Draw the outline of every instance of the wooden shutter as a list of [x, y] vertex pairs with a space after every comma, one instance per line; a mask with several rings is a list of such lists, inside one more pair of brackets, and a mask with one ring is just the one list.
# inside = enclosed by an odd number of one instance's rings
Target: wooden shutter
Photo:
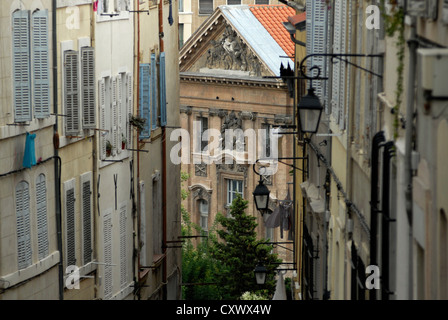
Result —
[[112, 81], [112, 116], [111, 123], [112, 121], [110, 128], [111, 128], [110, 141], [114, 149], [118, 149], [118, 115], [117, 90], [118, 92], [117, 83], [117, 78], [113, 76]]
[[140, 131], [140, 139], [146, 139], [150, 137], [150, 119], [151, 121], [150, 114], [151, 110], [150, 109], [150, 64], [140, 64], [140, 117], [145, 119], [144, 129]]
[[18, 261], [18, 269], [24, 269], [32, 264], [32, 253], [30, 233], [30, 206], [29, 185], [26, 181], [22, 181], [17, 184], [15, 192], [16, 215], [17, 237]]
[[71, 179], [71, 180], [64, 182], [65, 208], [65, 231], [66, 253], [66, 266], [76, 265], [75, 237], [75, 189], [75, 179]]
[[17, 11], [12, 14], [12, 51], [13, 57], [12, 61], [13, 91], [14, 119], [15, 122], [23, 122], [31, 120], [31, 86], [30, 63], [30, 38], [29, 15], [29, 11]]
[[32, 57], [33, 79], [33, 96], [34, 114], [35, 118], [46, 118], [50, 116], [50, 77], [49, 44], [49, 27], [48, 10], [40, 10], [32, 13]]
[[157, 73], [156, 56], [153, 52], [153, 54], [151, 54], [151, 62], [150, 69], [151, 67], [150, 80], [150, 87], [151, 119], [151, 129], [154, 130], [157, 128], [158, 109], [157, 88]]
[[112, 210], [110, 209], [104, 213], [103, 224], [103, 238], [104, 260], [105, 265], [104, 268], [104, 299], [109, 299], [112, 295], [112, 288], [113, 284], [112, 279], [112, 223]]
[[65, 111], [66, 117], [65, 117], [66, 130], [65, 135], [72, 135], [76, 136], [79, 131], [79, 122], [80, 118], [79, 109], [79, 96], [78, 73], [78, 52], [70, 50], [64, 52], [64, 97]]
[[166, 126], [167, 124], [167, 112], [166, 91], [166, 76], [165, 71], [166, 73], [165, 60], [165, 52], [162, 52], [160, 55], [159, 82], [160, 80], [160, 114], [161, 112], [160, 121], [160, 125], [162, 126]]
[[125, 201], [120, 207], [119, 218], [120, 240], [120, 280], [121, 290], [127, 285], [128, 272], [127, 263], [128, 265], [127, 242], [127, 204]]
[[[101, 79], [100, 81], [99, 79], [99, 100], [101, 129], [103, 130], [107, 130], [106, 125], [106, 96], [105, 98], [106, 92], [106, 88], [105, 79]], [[107, 135], [108, 135], [106, 131], [100, 131], [100, 159], [103, 160], [106, 158], [106, 139]]]
[[126, 78], [126, 74], [124, 73], [120, 73], [117, 79], [117, 136], [118, 142], [117, 140], [118, 147], [117, 149], [118, 153], [121, 153], [122, 147], [122, 140], [124, 135], [123, 126], [123, 110], [127, 110], [126, 109], [123, 105], [123, 104], [126, 100], [124, 95], [123, 94], [123, 90], [126, 86], [125, 87]]
[[83, 47], [81, 50], [81, 81], [82, 103], [82, 121], [84, 129], [91, 129], [95, 128], [96, 124], [95, 119], [95, 61], [94, 48], [90, 47]]
[[127, 84], [126, 88], [127, 100], [127, 110], [125, 119], [126, 123], [126, 128], [127, 140], [128, 148], [132, 148], [132, 141], [133, 137], [132, 132], [132, 126], [131, 126], [129, 121], [130, 119], [130, 115], [132, 115], [134, 111], [133, 100], [133, 78], [131, 73], [130, 73], [128, 74], [127, 75]]
[[81, 175], [81, 204], [82, 214], [81, 212], [82, 220], [82, 249], [83, 265], [84, 265], [92, 261], [93, 245], [93, 223], [92, 210], [93, 206], [92, 199], [92, 174], [93, 173], [89, 172]]
[[36, 183], [36, 205], [37, 227], [38, 249], [38, 254], [39, 260], [44, 258], [48, 255], [49, 251], [48, 235], [47, 214], [47, 197], [46, 180], [44, 174], [40, 174], [37, 178]]

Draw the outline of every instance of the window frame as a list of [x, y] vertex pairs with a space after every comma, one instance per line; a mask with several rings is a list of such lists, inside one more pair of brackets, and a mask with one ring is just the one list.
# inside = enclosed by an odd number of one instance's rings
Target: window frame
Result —
[[[233, 201], [236, 197], [237, 193], [241, 194], [242, 198], [244, 198], [244, 181], [239, 179], [226, 179], [227, 181], [226, 198], [226, 202], [227, 206], [231, 206], [231, 205]], [[238, 191], [238, 190], [234, 190], [233, 183], [233, 182], [237, 182], [237, 189], [240, 185], [241, 187], [241, 192]]]

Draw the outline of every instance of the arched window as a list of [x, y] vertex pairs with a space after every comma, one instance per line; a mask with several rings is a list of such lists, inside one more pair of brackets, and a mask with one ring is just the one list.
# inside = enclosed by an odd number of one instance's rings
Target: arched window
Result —
[[26, 181], [22, 181], [17, 184], [15, 191], [16, 222], [17, 230], [17, 238], [18, 260], [18, 266], [19, 270], [27, 267], [32, 264], [32, 250], [31, 246], [30, 225], [30, 206], [29, 185]]

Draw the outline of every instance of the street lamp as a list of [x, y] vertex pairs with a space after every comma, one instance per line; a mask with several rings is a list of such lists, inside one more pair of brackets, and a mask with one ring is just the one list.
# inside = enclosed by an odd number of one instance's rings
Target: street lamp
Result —
[[301, 131], [304, 133], [316, 133], [318, 130], [322, 112], [323, 108], [318, 97], [314, 93], [315, 89], [313, 87], [309, 87], [307, 95], [303, 97], [297, 107]]
[[256, 283], [259, 285], [264, 285], [266, 281], [267, 269], [265, 266], [260, 263], [260, 264], [257, 265], [254, 271], [256, 280]]
[[264, 185], [263, 180], [261, 174], [260, 177], [259, 183], [253, 192], [255, 203], [257, 210], [263, 215], [268, 209], [270, 192], [266, 185]]

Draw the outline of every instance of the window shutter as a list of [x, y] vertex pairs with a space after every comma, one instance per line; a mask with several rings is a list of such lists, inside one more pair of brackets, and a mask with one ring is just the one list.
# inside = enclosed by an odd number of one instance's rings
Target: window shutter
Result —
[[125, 287], [127, 283], [128, 274], [127, 265], [128, 260], [127, 247], [127, 243], [126, 239], [127, 235], [127, 215], [126, 217], [127, 209], [127, 204], [125, 201], [120, 207], [119, 225], [120, 233], [120, 278], [121, 290]]
[[151, 63], [150, 68], [151, 66], [150, 81], [150, 89], [151, 109], [151, 129], [154, 130], [157, 128], [158, 107], [157, 90], [157, 73], [156, 56], [153, 52], [153, 54], [151, 54]]
[[84, 265], [92, 261], [93, 246], [92, 225], [93, 227], [92, 216], [92, 174], [93, 173], [89, 172], [81, 175], [81, 191], [82, 225], [82, 249], [83, 265]]
[[112, 294], [112, 261], [112, 210], [110, 209], [105, 212], [104, 216], [103, 225], [103, 237], [104, 259], [105, 264], [104, 269], [104, 299], [110, 299]]
[[127, 74], [127, 85], [126, 89], [127, 95], [127, 109], [125, 120], [126, 118], [126, 126], [127, 130], [126, 131], [128, 148], [132, 148], [132, 126], [131, 126], [129, 121], [134, 109], [133, 102], [133, 81], [132, 74], [128, 73], [130, 74]]
[[64, 77], [65, 103], [65, 107], [66, 135], [77, 135], [79, 131], [79, 122], [80, 118], [79, 111], [79, 99], [78, 76], [78, 52], [70, 50], [64, 52], [64, 64], [65, 72]]
[[37, 222], [38, 250], [38, 254], [39, 260], [43, 259], [48, 255], [49, 251], [48, 235], [47, 216], [47, 199], [46, 180], [44, 174], [40, 174], [37, 178], [36, 183], [36, 202]]
[[160, 85], [160, 109], [161, 114], [160, 123], [161, 126], [166, 126], [167, 124], [167, 110], [166, 93], [166, 89], [165, 58], [165, 52], [160, 53], [160, 68], [159, 73], [160, 73], [159, 77]]
[[145, 119], [144, 129], [140, 133], [140, 139], [146, 139], [150, 137], [150, 78], [150, 68], [149, 64], [140, 64], [140, 117]]
[[213, 0], [199, 0], [199, 14], [208, 14], [213, 13]]
[[123, 90], [126, 79], [126, 75], [124, 73], [120, 73], [118, 78], [117, 79], [117, 134], [117, 141], [118, 147], [117, 149], [118, 153], [121, 153], [122, 147], [121, 142], [122, 144], [122, 139], [124, 135], [123, 126], [123, 109], [127, 108], [123, 108], [123, 104], [126, 100], [123, 96]]
[[[340, 87], [339, 117], [338, 121], [340, 130], [345, 129], [345, 117], [348, 100], [347, 87], [348, 76], [347, 64], [341, 61], [338, 65], [340, 66], [340, 78], [341, 82]], [[341, 1], [341, 21], [339, 27], [341, 30], [341, 42], [340, 49], [342, 53], [347, 53], [347, 33], [349, 32], [348, 27], [348, 18], [349, 14], [347, 10], [347, 1]], [[345, 60], [350, 58], [344, 58]]]
[[[340, 99], [341, 66], [341, 61], [335, 60], [337, 62], [333, 64], [333, 73], [332, 86], [333, 84], [332, 93], [332, 110], [333, 116], [338, 123], [339, 119]], [[341, 21], [342, 9], [341, 0], [335, 0], [334, 27], [333, 50], [334, 53], [342, 53], [341, 48]]]
[[13, 90], [14, 118], [15, 122], [23, 122], [31, 120], [31, 87], [30, 64], [30, 42], [29, 11], [17, 11], [12, 14], [12, 51], [13, 57], [12, 62]]
[[18, 266], [19, 270], [26, 268], [32, 264], [32, 253], [30, 233], [30, 224], [29, 185], [26, 181], [22, 181], [17, 184], [15, 192], [16, 210], [17, 237], [18, 259]]
[[76, 265], [75, 240], [75, 179], [68, 180], [64, 183], [65, 205], [65, 227], [66, 253], [66, 266]]
[[33, 78], [33, 92], [34, 114], [35, 118], [47, 118], [50, 114], [50, 77], [49, 54], [49, 27], [48, 10], [40, 10], [32, 13], [32, 56]]
[[[101, 129], [103, 130], [107, 130], [106, 125], [106, 97], [105, 99], [106, 92], [106, 88], [105, 81], [106, 80], [103, 79], [99, 80], [99, 97], [100, 113]], [[106, 131], [100, 131], [100, 159], [103, 160], [106, 158], [106, 136], [108, 135]]]
[[81, 79], [82, 101], [82, 108], [83, 116], [82, 114], [83, 126], [84, 129], [94, 129], [96, 125], [95, 120], [95, 63], [94, 48], [90, 47], [83, 47], [81, 50]]
[[117, 137], [118, 133], [118, 122], [117, 91], [117, 78], [115, 77], [113, 78], [112, 79], [112, 117], [111, 122], [112, 120], [111, 131], [112, 129], [111, 136], [111, 143], [113, 147], [113, 148], [118, 149], [118, 141]]

